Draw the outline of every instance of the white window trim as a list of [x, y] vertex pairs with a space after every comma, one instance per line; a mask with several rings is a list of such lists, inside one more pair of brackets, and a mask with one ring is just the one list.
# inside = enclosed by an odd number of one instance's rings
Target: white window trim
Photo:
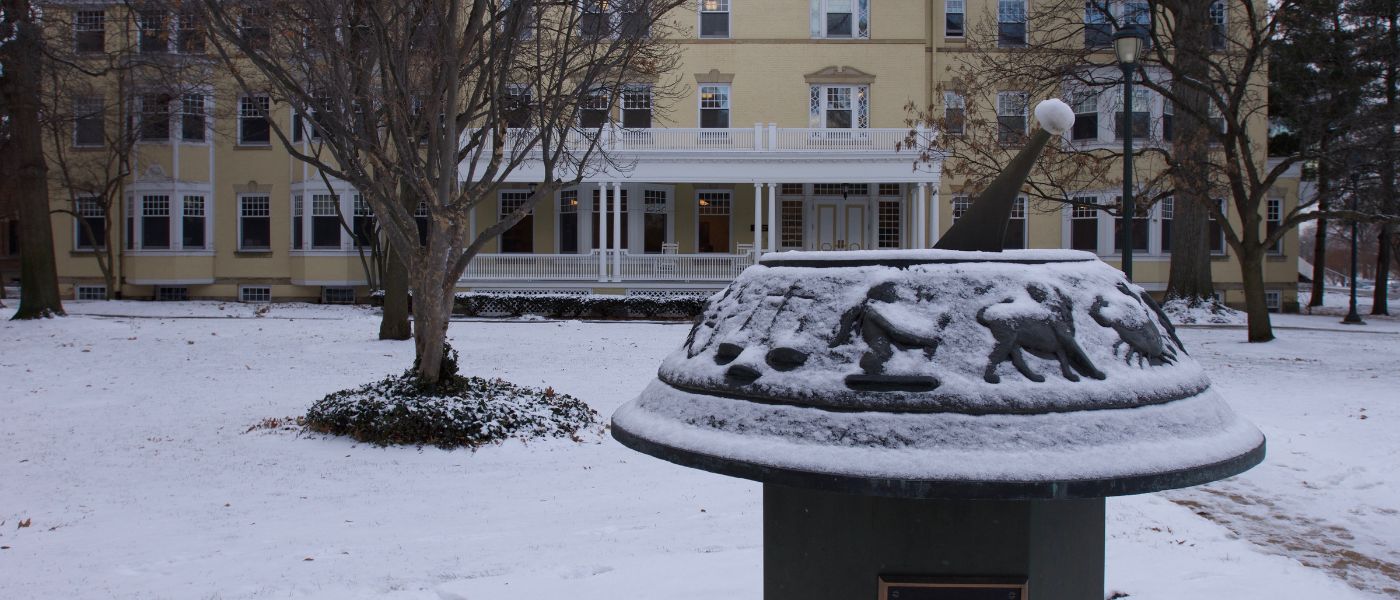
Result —
[[[1135, 215], [1135, 218], [1146, 219], [1148, 223], [1148, 242], [1146, 250], [1134, 250], [1134, 259], [1152, 262], [1170, 260], [1171, 254], [1162, 250], [1162, 233], [1160, 225], [1162, 218], [1162, 203], [1158, 202], [1144, 215]], [[1103, 210], [1097, 210], [1097, 248], [1094, 253], [1105, 259], [1121, 257], [1121, 249], [1117, 248], [1114, 232], [1117, 221], [1121, 220], [1121, 215], [1115, 215]], [[1100, 206], [1112, 206], [1121, 194], [1121, 190], [1098, 190], [1072, 194], [1073, 198], [1091, 198]], [[1062, 225], [1061, 248], [1067, 249], [1071, 248], [1071, 227], [1074, 220], [1072, 216], [1073, 205], [1067, 203], [1062, 212]]]
[[242, 113], [242, 103], [244, 98], [264, 98], [268, 99], [268, 108], [265, 117], [269, 122], [269, 128], [271, 127], [270, 123], [273, 118], [273, 112], [269, 94], [242, 94], [237, 97], [235, 108], [236, 130], [235, 145], [239, 147], [252, 147], [257, 148], [270, 147], [276, 136], [269, 131], [269, 140], [266, 142], [244, 142], [243, 135], [244, 116]]
[[[234, 214], [236, 222], [236, 250], [240, 252], [261, 253], [269, 253], [273, 251], [272, 242], [272, 224], [273, 202], [271, 193], [238, 193], [235, 198]], [[247, 197], [268, 197], [269, 238], [269, 248], [244, 248], [243, 243], [243, 217], [242, 212], [243, 200]]]
[[[178, 125], [174, 122], [181, 112], [176, 107], [180, 100], [174, 96], [167, 104], [167, 136], [163, 139], [147, 139], [143, 138], [145, 99], [146, 94], [151, 96], [152, 92], [138, 90], [131, 96], [130, 109], [132, 117], [129, 122], [134, 123], [135, 127], [131, 133], [134, 137], [134, 143], [138, 145], [167, 145], [175, 141], [179, 131]], [[155, 94], [164, 93], [156, 90]]]
[[288, 232], [294, 235], [290, 228], [296, 225], [292, 211], [295, 207], [293, 197], [299, 194], [303, 196], [302, 232], [305, 248], [301, 249], [292, 248], [289, 240], [290, 256], [340, 256], [359, 253], [355, 246], [353, 232], [346, 231], [345, 226], [340, 227], [339, 248], [313, 248], [314, 214], [314, 195], [336, 195], [338, 202], [340, 215], [348, 220], [348, 224], [353, 228], [355, 201], [361, 194], [350, 183], [331, 178], [331, 187], [327, 187], [320, 181], [294, 183], [287, 197], [288, 203], [289, 227]]
[[[213, 126], [215, 105], [212, 91], [206, 87], [201, 89], [193, 90], [182, 93], [176, 101], [179, 105], [179, 109], [172, 118], [176, 118], [179, 122], [178, 126], [172, 126], [172, 133], [179, 132], [172, 136], [172, 141], [181, 145], [204, 146], [211, 144], [214, 134]], [[203, 97], [204, 119], [204, 131], [203, 140], [189, 140], [184, 138], [184, 109], [183, 100], [186, 95], [199, 95]]]
[[[733, 0], [723, 0], [727, 7], [722, 11], [716, 10], [712, 11], [708, 11], [704, 9], [705, 0], [698, 0], [696, 23], [696, 39], [732, 39], [733, 35], [734, 16], [733, 13]], [[728, 15], [728, 33], [722, 36], [716, 35], [707, 35], [703, 34], [703, 14], [707, 13], [714, 14], [724, 14]]]
[[869, 111], [870, 99], [870, 86], [861, 84], [822, 84], [810, 86], [819, 90], [819, 112], [815, 115], [818, 121], [813, 127], [819, 129], [832, 129], [827, 127], [827, 113], [829, 109], [829, 99], [828, 90], [842, 88], [850, 90], [851, 112], [851, 130], [868, 129], [870, 121]]
[[696, 120], [696, 128], [702, 128], [704, 110], [719, 110], [717, 109], [706, 109], [703, 105], [703, 92], [704, 88], [708, 87], [723, 88], [725, 95], [725, 102], [726, 106], [724, 110], [728, 111], [728, 123], [726, 128], [715, 128], [716, 133], [733, 127], [733, 103], [732, 84], [724, 83], [702, 83], [697, 85], [696, 108], [697, 106]]
[[[138, 256], [144, 255], [213, 256], [215, 245], [215, 195], [211, 185], [172, 184], [149, 184], [137, 183], [130, 186], [125, 197], [128, 210], [135, 213], [123, 215], [126, 219], [134, 219], [131, 229], [131, 248], [126, 247], [126, 228], [124, 223], [116, 229], [118, 233], [112, 237], [122, 238], [123, 250], [127, 255]], [[162, 195], [170, 197], [170, 249], [143, 249], [140, 244], [143, 232], [142, 196]], [[204, 249], [187, 249], [183, 248], [184, 196], [202, 196], [204, 200]]]
[[[590, 187], [595, 190], [597, 186], [590, 186], [585, 184], [575, 188], [566, 188], [557, 190], [554, 195], [554, 212], [553, 227], [554, 243], [553, 248], [555, 254], [565, 254], [562, 249], [562, 222], [564, 214], [560, 208], [564, 192], [573, 191], [577, 202], [574, 212], [576, 223], [576, 251], [569, 255], [580, 255], [590, 253], [581, 251], [590, 247], [586, 242], [590, 242], [591, 231], [584, 228], [591, 223], [591, 194]], [[589, 215], [588, 220], [583, 216], [587, 207]]]
[[[238, 301], [241, 303], [268, 303], [272, 302], [271, 285], [240, 285], [238, 288]], [[266, 289], [268, 292], [268, 300], [249, 300], [245, 299], [245, 290]]]
[[[963, 39], [966, 37], [967, 27], [967, 17], [966, 0], [958, 0], [962, 5], [961, 10], [957, 11], [953, 11], [949, 10], [949, 0], [945, 0], [944, 11], [945, 20], [943, 20], [944, 28], [944, 38]], [[963, 32], [951, 35], [947, 30], [947, 16], [951, 14], [963, 14]]]
[[[814, 39], [849, 40], [870, 39], [869, 6], [869, 0], [850, 0], [851, 6], [851, 34], [847, 36], [832, 36], [828, 34], [828, 0], [809, 0], [810, 4], [811, 34]], [[863, 12], [866, 19], [866, 28], [862, 30], [860, 25]]]

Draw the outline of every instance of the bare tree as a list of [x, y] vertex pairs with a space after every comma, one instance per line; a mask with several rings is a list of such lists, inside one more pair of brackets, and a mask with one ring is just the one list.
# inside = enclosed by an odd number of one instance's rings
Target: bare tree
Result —
[[[1343, 213], [1317, 211], [1312, 201], [1302, 201], [1266, 225], [1265, 211], [1270, 191], [1293, 166], [1317, 156], [1314, 148], [1301, 148], [1267, 162], [1267, 62], [1278, 37], [1282, 18], [1301, 0], [1283, 0], [1268, 4], [1247, 0], [1150, 0], [1122, 3], [1093, 0], [1086, 5], [1062, 0], [1043, 4], [1027, 18], [1035, 35], [1025, 49], [995, 49], [996, 35], [978, 36], [984, 52], [961, 53], [956, 72], [966, 80], [976, 78], [987, 92], [1019, 84], [1031, 91], [1056, 96], [1081, 90], [1110, 92], [1122, 82], [1105, 37], [1125, 23], [1150, 23], [1149, 50], [1135, 76], [1140, 86], [1162, 96], [1172, 109], [1174, 132], [1137, 149], [1138, 161], [1145, 163], [1137, 175], [1164, 167], [1170, 182], [1153, 179], [1135, 182], [1137, 207], [1145, 208], [1164, 195], [1173, 195], [1176, 208], [1172, 231], [1172, 291], [1202, 293], [1201, 277], [1208, 273], [1207, 222], [1215, 221], [1241, 271], [1250, 342], [1273, 339], [1263, 280], [1264, 259], [1290, 230], [1309, 220]], [[1081, 165], [1120, 160], [1122, 156], [1101, 148], [1076, 149], [1070, 144], [1065, 150], [1078, 159], [1050, 158], [1046, 169], [1067, 181], [1081, 181], [1072, 174], [1094, 172], [1094, 168]], [[937, 106], [920, 112], [917, 117], [938, 129]], [[1393, 217], [1385, 214], [1349, 215], [1383, 222]], [[1095, 185], [1121, 183], [1108, 176], [1098, 180]], [[1206, 218], [1191, 218], [1193, 209]]]
[[[202, 0], [217, 50], [246, 94], [265, 94], [270, 106], [286, 106], [309, 118], [323, 140], [318, 152], [303, 152], [274, 120], [265, 123], [294, 156], [353, 186], [371, 206], [392, 251], [406, 262], [414, 306], [418, 376], [430, 385], [439, 379], [447, 326], [457, 280], [484, 245], [525, 217], [535, 204], [564, 186], [577, 183], [609, 164], [598, 129], [582, 131], [577, 122], [581, 108], [615, 103], [626, 86], [649, 85], [653, 94], [664, 94], [676, 60], [665, 19], [681, 0], [637, 0], [614, 3], [581, 3], [570, 0], [349, 0], [258, 0], [236, 3]], [[473, 211], [526, 168], [538, 175], [530, 199], [478, 234], [471, 229]], [[411, 202], [427, 211], [426, 240], [420, 240]]]

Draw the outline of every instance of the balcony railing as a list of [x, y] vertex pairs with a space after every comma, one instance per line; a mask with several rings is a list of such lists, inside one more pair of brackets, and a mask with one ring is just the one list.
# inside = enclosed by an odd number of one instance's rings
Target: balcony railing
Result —
[[600, 259], [600, 250], [594, 250], [588, 254], [479, 254], [474, 258], [461, 278], [461, 282], [498, 281], [666, 281], [689, 282], [725, 282], [733, 279], [754, 262], [753, 252], [727, 254], [632, 254], [625, 250], [618, 251], [608, 250], [605, 259]]
[[[901, 128], [860, 129], [782, 128], [770, 125], [748, 128], [660, 128], [628, 129], [610, 126], [597, 130], [573, 130], [566, 141], [572, 149], [583, 150], [595, 141], [604, 151], [632, 153], [715, 152], [877, 152], [894, 153], [911, 131]], [[512, 130], [508, 138], [511, 147], [517, 147], [525, 132], [521, 130]]]

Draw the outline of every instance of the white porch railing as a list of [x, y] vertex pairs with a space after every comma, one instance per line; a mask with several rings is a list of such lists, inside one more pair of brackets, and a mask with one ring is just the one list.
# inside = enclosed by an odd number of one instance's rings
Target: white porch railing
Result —
[[600, 281], [598, 250], [588, 254], [478, 254], [470, 263], [462, 276], [461, 280], [530, 280], [553, 281]]
[[[461, 278], [462, 282], [473, 281], [706, 281], [722, 282], [734, 279], [745, 268], [754, 263], [753, 253], [729, 254], [631, 254], [626, 251], [608, 251], [607, 261], [600, 261], [598, 249], [588, 254], [479, 254], [474, 258]], [[606, 269], [600, 273], [600, 262], [606, 263]], [[614, 273], [614, 264], [619, 266]]]
[[[782, 128], [770, 125], [747, 128], [661, 128], [627, 129], [610, 126], [597, 130], [574, 130], [569, 132], [567, 141], [570, 148], [582, 151], [596, 138], [600, 147], [606, 151], [644, 154], [678, 152], [805, 152], [824, 151], [847, 152], [895, 152], [897, 147], [909, 135], [909, 129], [900, 128], [860, 129]], [[513, 130], [508, 139], [512, 148], [518, 148], [523, 130]]]

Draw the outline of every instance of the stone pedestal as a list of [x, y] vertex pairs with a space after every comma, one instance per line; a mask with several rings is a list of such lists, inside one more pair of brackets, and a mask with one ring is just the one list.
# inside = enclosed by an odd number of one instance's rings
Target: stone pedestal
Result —
[[1029, 585], [1027, 597], [1036, 600], [1100, 600], [1103, 596], [1105, 504], [1102, 498], [1054, 500], [925, 500], [839, 494], [764, 484], [764, 600], [875, 600], [879, 576], [961, 576], [1026, 577]]

